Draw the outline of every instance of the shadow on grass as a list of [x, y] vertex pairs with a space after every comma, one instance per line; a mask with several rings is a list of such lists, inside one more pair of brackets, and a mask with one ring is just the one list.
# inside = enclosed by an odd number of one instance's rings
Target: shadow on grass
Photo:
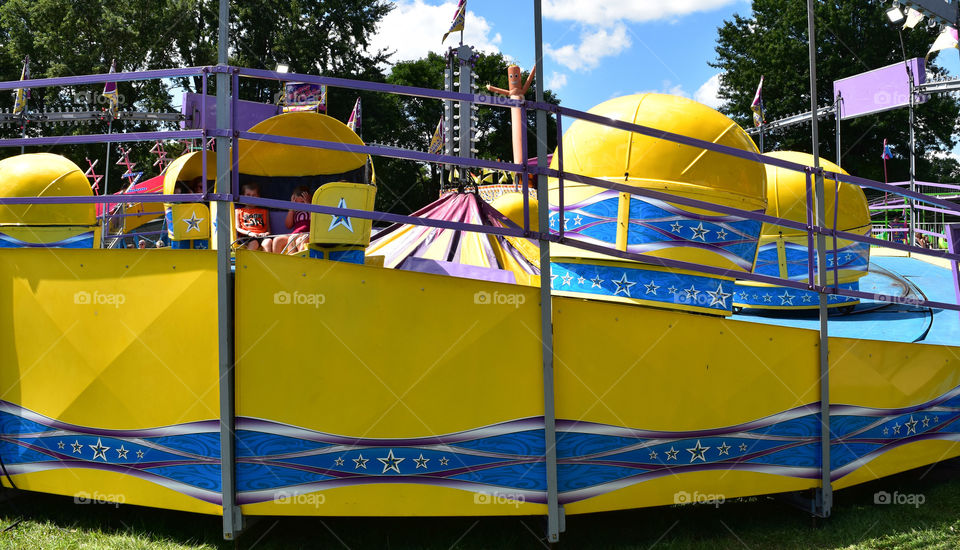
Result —
[[[960, 546], [960, 462], [951, 461], [836, 492], [832, 519], [814, 521], [809, 515], [772, 497], [736, 499], [717, 506], [708, 504], [656, 508], [568, 517], [559, 548], [635, 549], [640, 548], [954, 548]], [[235, 548], [265, 550], [298, 548], [481, 549], [517, 549], [548, 547], [542, 540], [546, 522], [540, 517], [506, 518], [264, 518], [253, 521], [237, 544], [221, 540], [221, 518], [131, 506], [100, 504], [75, 505], [72, 498], [26, 493], [0, 504], [0, 519], [5, 527], [20, 519], [23, 523], [0, 534], [0, 546], [7, 547], [17, 531], [52, 527], [74, 537], [97, 535], [107, 548], [121, 546], [118, 541], [135, 537], [137, 547]], [[881, 491], [895, 501], [888, 504], [874, 502]]]

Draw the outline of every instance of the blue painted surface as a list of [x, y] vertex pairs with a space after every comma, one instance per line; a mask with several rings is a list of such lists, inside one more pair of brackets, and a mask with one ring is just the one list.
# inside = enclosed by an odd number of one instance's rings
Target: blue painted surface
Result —
[[[831, 336], [902, 342], [916, 342], [944, 345], [960, 345], [960, 312], [899, 304], [893, 304], [872, 300], [862, 300], [853, 313], [846, 315], [831, 311], [829, 330]], [[916, 295], [927, 300], [957, 304], [952, 271], [914, 258], [894, 257], [873, 257], [871, 261], [871, 272], [860, 281], [860, 291], [897, 296]], [[731, 316], [732, 320], [818, 330], [819, 320], [816, 309], [809, 312], [745, 312]]]

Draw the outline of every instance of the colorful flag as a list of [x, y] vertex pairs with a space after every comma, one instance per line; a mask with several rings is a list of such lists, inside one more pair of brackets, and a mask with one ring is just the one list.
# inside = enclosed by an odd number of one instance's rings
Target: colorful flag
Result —
[[[114, 119], [118, 117], [119, 111], [119, 99], [116, 82], [106, 82], [103, 89], [102, 96], [107, 99], [108, 105], [107, 110]], [[116, 69], [115, 60], [113, 60], [108, 74], [116, 73]]]
[[908, 8], [907, 12], [906, 21], [904, 24], [903, 29], [907, 29], [908, 28], [913, 29], [916, 25], [922, 21], [924, 17], [922, 13], [912, 8]]
[[947, 26], [935, 41], [926, 55], [925, 59], [929, 58], [931, 54], [945, 49], [954, 48], [958, 48], [958, 32], [956, 28]]
[[351, 113], [347, 123], [348, 127], [358, 135], [361, 133], [362, 116], [361, 111], [361, 101], [359, 96]]
[[445, 132], [442, 118], [438, 123], [434, 134], [430, 142], [428, 153], [433, 154], [442, 154], [444, 149], [445, 139]]
[[883, 144], [883, 148], [882, 157], [881, 157], [883, 160], [892, 159], [892, 153], [886, 139], [884, 139]]
[[458, 31], [463, 31], [464, 29], [466, 5], [466, 0], [459, 0], [457, 11], [454, 17], [450, 28], [443, 37], [441, 44], [445, 41], [449, 34]]
[[753, 118], [755, 127], [760, 127], [765, 121], [764, 109], [762, 95], [763, 75], [761, 79], [751, 106], [751, 110], [753, 111]]
[[[30, 96], [30, 92], [29, 88], [19, 88], [15, 90], [15, 103], [12, 115], [20, 115], [27, 109], [27, 101]], [[30, 79], [29, 66], [29, 56], [24, 58], [24, 63], [21, 75], [21, 81]]]

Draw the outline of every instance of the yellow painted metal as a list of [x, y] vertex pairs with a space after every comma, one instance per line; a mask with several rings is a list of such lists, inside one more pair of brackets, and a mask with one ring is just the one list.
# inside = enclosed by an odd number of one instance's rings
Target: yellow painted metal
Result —
[[[310, 244], [333, 244], [365, 246], [369, 245], [372, 221], [368, 219], [354, 218], [317, 213], [310, 213]], [[375, 203], [376, 187], [371, 185], [342, 182], [331, 182], [323, 185], [317, 189], [312, 198], [312, 204], [322, 206], [372, 211]]]
[[[405, 438], [446, 434], [543, 414], [540, 362], [538, 289], [335, 262], [301, 259], [239, 250], [237, 258], [236, 352], [237, 364], [237, 414], [350, 437]], [[478, 504], [470, 492], [449, 488], [429, 489], [407, 485], [381, 484], [326, 491], [324, 506], [290, 513], [362, 515], [487, 515], [545, 513], [543, 505]], [[302, 334], [309, 326], [308, 353], [302, 345], [277, 345], [278, 338]], [[519, 305], [488, 303], [479, 295], [510, 294]], [[280, 513], [271, 507], [243, 505], [244, 513]]]
[[[0, 159], [0, 197], [9, 198], [24, 197], [93, 196], [90, 184], [80, 168], [70, 160], [62, 156], [48, 153], [31, 153]], [[81, 204], [30, 204], [0, 205], [0, 225], [21, 225], [94, 226], [96, 217], [96, 207], [93, 203]]]
[[100, 248], [101, 237], [101, 228], [99, 224], [92, 226], [4, 226], [0, 227], [0, 232], [18, 240], [28, 243], [42, 244], [55, 243], [86, 233], [93, 233], [93, 248]]
[[[505, 216], [518, 226], [522, 228], [524, 225], [524, 217], [523, 194], [519, 192], [510, 192], [497, 197], [491, 204], [494, 208]], [[528, 201], [529, 212], [529, 223], [531, 231], [539, 231], [538, 204], [536, 198], [531, 197]]]
[[168, 233], [173, 241], [186, 240], [209, 239], [211, 235], [211, 215], [208, 207], [202, 203], [181, 203], [168, 205], [172, 213], [172, 225], [167, 228]]
[[[0, 318], [1, 399], [60, 421], [100, 429], [144, 429], [219, 418], [216, 344], [216, 253], [209, 251], [0, 249], [0, 304], [7, 306]], [[60, 472], [33, 472], [12, 476], [21, 489], [68, 495], [96, 490], [106, 494], [122, 494], [126, 503], [163, 507], [203, 513], [218, 513], [220, 508], [134, 477], [81, 468]]]
[[[362, 154], [242, 139], [239, 143], [240, 172], [244, 174], [272, 177], [292, 177], [343, 173], [362, 168], [370, 157]], [[363, 141], [347, 125], [329, 116], [313, 112], [290, 112], [267, 119], [250, 128], [250, 132], [297, 138], [319, 140], [350, 145], [364, 145]]]
[[[188, 182], [203, 175], [203, 151], [194, 151], [181, 156], [174, 160], [167, 168], [164, 174], [164, 183], [163, 190], [164, 194], [174, 194], [175, 186], [177, 181]], [[207, 171], [208, 189], [213, 189], [216, 181], [216, 152], [207, 151]]]
[[630, 205], [631, 195], [628, 193], [619, 193], [618, 212], [617, 220], [616, 241], [615, 246], [617, 250], [626, 251], [629, 233], [630, 213]]

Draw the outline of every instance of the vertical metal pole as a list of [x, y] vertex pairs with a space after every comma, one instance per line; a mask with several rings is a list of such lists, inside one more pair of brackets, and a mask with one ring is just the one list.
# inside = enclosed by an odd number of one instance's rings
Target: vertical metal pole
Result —
[[[235, 395], [234, 370], [234, 327], [233, 310], [234, 288], [231, 270], [231, 226], [230, 209], [232, 201], [221, 198], [216, 203], [217, 275], [218, 305], [218, 337], [221, 461], [221, 487], [223, 514], [223, 534], [225, 540], [235, 540], [242, 529], [242, 516], [236, 502], [234, 411]], [[226, 71], [228, 60], [229, 18], [229, 0], [219, 0], [218, 71], [216, 75], [216, 120], [218, 133], [216, 137], [217, 167], [216, 192], [221, 195], [229, 195], [231, 187], [230, 138], [221, 133], [230, 127], [230, 76]]]
[[764, 126], [762, 122], [759, 128], [759, 144], [760, 154], [764, 153]]
[[842, 98], [839, 94], [835, 99], [834, 107], [835, 125], [835, 131], [836, 163], [838, 167], [841, 166], [842, 153], [841, 150], [841, 112]]
[[[558, 501], [558, 489], [556, 443], [554, 379], [550, 247], [550, 242], [542, 238], [539, 240], [540, 258], [540, 296], [545, 435], [545, 455], [548, 517], [547, 538], [549, 543], [557, 542], [563, 529], [562, 511]], [[542, 37], [542, 11], [541, 0], [534, 1], [536, 71], [536, 102], [544, 102], [544, 75]], [[537, 150], [537, 165], [540, 170], [547, 168], [547, 112], [538, 108], [536, 120]], [[541, 173], [538, 177], [538, 207], [539, 229], [541, 233], [549, 233], [549, 205], [548, 178]]]
[[[814, 514], [820, 517], [829, 517], [832, 504], [830, 448], [831, 439], [829, 409], [829, 356], [827, 296], [822, 290], [827, 284], [826, 253], [826, 239], [824, 234], [818, 231], [816, 236], [817, 246], [818, 279], [821, 290], [819, 294], [819, 314], [820, 318], [819, 351], [821, 434], [821, 487], [817, 492], [814, 507]], [[819, 150], [816, 62], [816, 45], [814, 0], [807, 0], [809, 67], [810, 72], [811, 114], [812, 151], [814, 159], [816, 202], [816, 226], [825, 227], [824, 181], [823, 172], [820, 167]]]
[[[108, 204], [103, 202], [101, 212], [101, 248], [106, 242], [109, 226], [107, 221], [108, 213]], [[106, 145], [105, 173], [104, 174], [102, 194], [105, 198], [108, 193], [110, 154], [112, 143], [108, 142]], [[112, 134], [112, 117], [108, 123], [108, 135]]]
[[[206, 117], [208, 78], [208, 70], [204, 67], [202, 77], [200, 119], [201, 135], [201, 143], [205, 144], [208, 138], [207, 131]], [[208, 186], [209, 182], [207, 177], [208, 171], [208, 163], [207, 148], [204, 146], [201, 150], [202, 174], [202, 191], [205, 198], [209, 191]]]
[[[523, 159], [523, 167], [522, 172], [514, 173], [514, 181], [522, 177], [522, 186], [524, 214], [524, 229], [526, 232], [530, 231], [529, 191], [528, 162], [528, 134], [525, 130], [522, 135], [521, 146], [521, 155]], [[521, 109], [521, 116], [523, 121], [527, 121], [527, 110], [524, 105]], [[538, 202], [542, 196], [538, 188]], [[539, 226], [539, 231], [545, 231], [544, 226]]]
[[[444, 100], [444, 155], [449, 156], [454, 156], [454, 104], [452, 100]], [[448, 50], [447, 55], [447, 68], [445, 72], [445, 91], [454, 91], [454, 55], [453, 50]], [[449, 173], [450, 181], [453, 184], [453, 167], [450, 165], [444, 165]], [[441, 179], [441, 190], [446, 186], [446, 179]]]
[[[910, 181], [909, 188], [913, 193], [916, 189], [915, 176], [915, 106], [914, 79], [911, 72], [909, 87], [910, 94], [909, 101], [909, 174]], [[916, 217], [915, 202], [911, 197], [909, 200], [909, 217], [908, 244], [915, 247]]]

